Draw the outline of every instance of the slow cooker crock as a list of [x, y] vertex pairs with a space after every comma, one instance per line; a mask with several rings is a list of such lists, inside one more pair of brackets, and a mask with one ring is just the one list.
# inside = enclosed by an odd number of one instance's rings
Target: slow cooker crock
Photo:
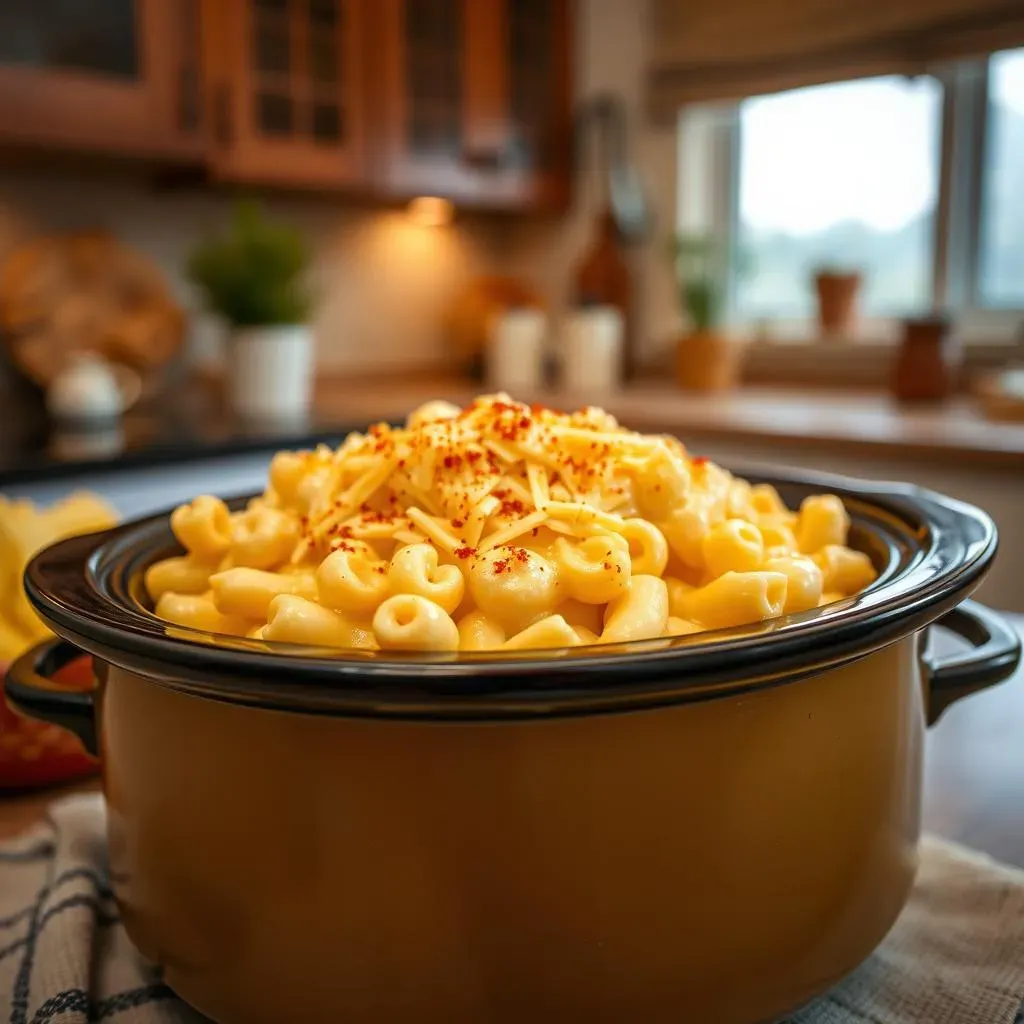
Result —
[[[312, 1019], [327, 1006], [348, 1021], [699, 1020], [704, 1024], [744, 1024], [776, 1018], [830, 986], [872, 952], [903, 906], [916, 867], [923, 729], [953, 700], [1010, 675], [1020, 658], [1019, 640], [997, 615], [966, 600], [995, 556], [996, 532], [990, 517], [968, 505], [908, 486], [745, 469], [744, 477], [774, 484], [790, 506], [822, 490], [841, 495], [853, 520], [852, 543], [871, 555], [881, 575], [867, 591], [819, 610], [719, 633], [570, 652], [417, 656], [297, 649], [202, 634], [158, 621], [148, 610], [141, 582], [145, 566], [175, 550], [165, 515], [57, 545], [35, 557], [25, 576], [30, 601], [60, 638], [21, 658], [8, 675], [8, 700], [19, 710], [73, 729], [103, 759], [112, 875], [128, 932], [179, 993], [220, 1022]], [[63, 692], [45, 677], [80, 649], [96, 657], [98, 689], [86, 695]], [[961, 634], [973, 648], [937, 662], [922, 651], [923, 628], [937, 621]]]

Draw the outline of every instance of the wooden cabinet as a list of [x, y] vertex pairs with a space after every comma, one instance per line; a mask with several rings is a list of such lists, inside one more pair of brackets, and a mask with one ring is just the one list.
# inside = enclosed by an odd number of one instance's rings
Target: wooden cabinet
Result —
[[211, 168], [218, 177], [249, 183], [337, 188], [362, 182], [363, 171], [365, 95], [362, 86], [362, 60], [365, 53], [363, 16], [371, 7], [369, 0], [207, 0], [204, 6], [203, 45], [206, 88], [212, 125]]
[[571, 61], [572, 45], [569, 0], [508, 0], [508, 31], [506, 43], [508, 63], [508, 116], [512, 161], [531, 184], [524, 195], [541, 206], [560, 209], [568, 203], [572, 169], [573, 135]]
[[439, 194], [473, 205], [559, 207], [567, 199], [571, 150], [569, 0], [378, 0], [374, 49], [383, 59], [379, 122], [384, 129], [376, 146], [382, 177], [390, 191], [402, 195]]
[[0, 144], [20, 142], [64, 149], [181, 159], [206, 168], [213, 178], [248, 184], [358, 192], [388, 199], [438, 193], [466, 206], [558, 209], [567, 199], [571, 142], [569, 0], [0, 0]]
[[9, 142], [136, 155], [181, 156], [198, 153], [202, 147], [197, 30], [198, 0], [4, 0], [0, 4], [0, 137]]

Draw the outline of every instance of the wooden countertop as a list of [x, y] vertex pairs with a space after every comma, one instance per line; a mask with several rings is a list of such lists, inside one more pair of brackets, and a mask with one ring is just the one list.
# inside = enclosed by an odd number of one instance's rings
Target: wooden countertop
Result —
[[[1010, 681], [961, 700], [947, 710], [937, 725], [928, 731], [925, 764], [923, 827], [928, 831], [981, 850], [1005, 862], [1024, 868], [1024, 785], [1024, 665]], [[10, 837], [42, 817], [46, 804], [64, 794], [98, 789], [98, 782], [94, 781], [48, 792], [0, 798], [0, 839]], [[1024, 615], [1008, 615], [1018, 630], [1024, 636]]]
[[[935, 462], [963, 459], [992, 468], [1024, 471], [1024, 424], [987, 421], [970, 398], [959, 398], [938, 407], [901, 407], [888, 395], [876, 392], [815, 389], [746, 387], [720, 395], [690, 394], [668, 385], [638, 384], [601, 397], [591, 396], [590, 403], [601, 405], [632, 429], [673, 433], [694, 444], [714, 439], [753, 443], [762, 442], [893, 458]], [[452, 378], [376, 382], [327, 378], [318, 382], [316, 411], [321, 418], [329, 412], [341, 421], [396, 420], [422, 401], [440, 397], [463, 405], [482, 389]], [[515, 396], [561, 408], [572, 408], [587, 403], [582, 396], [553, 391]]]
[[[1024, 423], [996, 423], [985, 420], [969, 400], [961, 399], [939, 408], [902, 409], [884, 394], [870, 391], [751, 387], [720, 395], [687, 394], [668, 384], [642, 383], [590, 401], [604, 405], [626, 425], [639, 430], [677, 434], [699, 453], [702, 446], [731, 444], [763, 460], [766, 448], [780, 453], [772, 461], [787, 461], [786, 451], [866, 456], [896, 462], [905, 461], [943, 465], [952, 459], [991, 470], [1017, 472], [1024, 481]], [[69, 477], [292, 448], [310, 447], [377, 420], [401, 420], [409, 410], [428, 399], [443, 397], [464, 405], [480, 390], [462, 378], [418, 374], [414, 376], [344, 378], [324, 376], [318, 382], [314, 413], [305, 423], [243, 424], [227, 410], [221, 380], [198, 375], [175, 401], [163, 407], [133, 410], [125, 419], [123, 438], [88, 437], [71, 434], [62, 440], [32, 430], [7, 436], [0, 430], [0, 489]], [[518, 396], [562, 409], [586, 404], [586, 398], [556, 391]], [[22, 409], [14, 405], [19, 422]]]

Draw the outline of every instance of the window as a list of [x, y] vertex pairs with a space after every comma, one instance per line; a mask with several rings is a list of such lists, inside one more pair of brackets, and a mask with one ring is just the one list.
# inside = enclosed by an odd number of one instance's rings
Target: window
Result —
[[869, 313], [891, 315], [918, 310], [930, 301], [932, 277], [932, 224], [938, 192], [941, 87], [935, 79], [882, 78], [802, 89], [739, 104], [738, 247], [746, 270], [736, 278], [736, 309], [742, 318], [811, 316], [813, 309], [811, 278], [815, 269], [825, 265], [858, 268], [864, 275], [862, 307]]
[[934, 69], [936, 74], [914, 78], [891, 76], [831, 84], [685, 111], [680, 130], [680, 227], [726, 238], [732, 255], [727, 307], [733, 323], [759, 325], [779, 341], [814, 337], [815, 302], [813, 271], [825, 265], [862, 272], [860, 335], [866, 340], [890, 338], [900, 317], [944, 309], [956, 315], [963, 336], [980, 341], [1006, 341], [1020, 328], [1024, 312], [1024, 48]]
[[982, 305], [1024, 307], [1024, 49], [995, 54], [990, 60], [987, 141], [984, 165], [980, 240], [978, 294]]

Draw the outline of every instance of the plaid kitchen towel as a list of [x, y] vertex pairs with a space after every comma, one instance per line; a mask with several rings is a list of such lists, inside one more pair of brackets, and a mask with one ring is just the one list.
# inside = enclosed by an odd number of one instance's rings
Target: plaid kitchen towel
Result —
[[[103, 803], [97, 795], [65, 798], [52, 806], [48, 824], [0, 847], [0, 1009], [0, 1024], [79, 1024], [107, 1020], [129, 1024], [202, 1024], [205, 1018], [188, 1008], [139, 957], [121, 927], [106, 871]], [[794, 1016], [788, 1024], [1024, 1024], [1024, 873], [943, 841], [927, 838], [922, 843], [920, 873], [908, 906], [879, 950], [841, 985]]]
[[135, 951], [120, 923], [107, 873], [105, 846], [105, 809], [100, 795], [71, 796], [51, 806], [48, 821], [15, 840], [0, 844], [0, 1024], [78, 1024], [107, 1020], [129, 1024], [201, 1024], [208, 1020], [182, 1003]]

